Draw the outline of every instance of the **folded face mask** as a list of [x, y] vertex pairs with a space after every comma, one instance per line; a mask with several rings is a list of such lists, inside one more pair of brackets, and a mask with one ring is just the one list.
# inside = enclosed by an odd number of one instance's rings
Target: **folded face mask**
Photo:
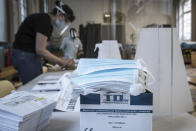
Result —
[[139, 94], [144, 92], [146, 88], [146, 80], [147, 74], [144, 70], [144, 67], [140, 64], [140, 60], [127, 60], [105, 59], [80, 59], [78, 66], [71, 78], [71, 82], [76, 92], [83, 92], [84, 94], [88, 93], [92, 93], [96, 91], [100, 91], [119, 92], [130, 93], [134, 95], [139, 95]]
[[113, 69], [109, 70], [103, 70], [91, 73], [87, 75], [83, 75], [75, 77], [72, 78], [71, 81], [74, 85], [78, 85], [79, 86], [87, 84], [91, 84], [99, 82], [99, 83], [109, 81], [107, 82], [112, 81], [122, 82], [133, 83], [137, 83], [139, 79], [138, 77], [139, 75], [139, 71], [136, 69]]
[[83, 75], [99, 71], [114, 69], [140, 69], [141, 67], [140, 61], [138, 60], [124, 60], [108, 59], [80, 59], [77, 69], [74, 72], [75, 75]]

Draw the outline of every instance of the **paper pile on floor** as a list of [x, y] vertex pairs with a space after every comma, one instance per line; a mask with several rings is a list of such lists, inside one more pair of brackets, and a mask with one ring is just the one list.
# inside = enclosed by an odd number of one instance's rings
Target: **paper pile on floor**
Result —
[[49, 122], [52, 113], [54, 108], [55, 108], [56, 104], [57, 103], [52, 100], [48, 99], [45, 95], [41, 94], [35, 94], [23, 91], [19, 92], [15, 92], [5, 97], [0, 99], [0, 131], [38, 131], [44, 128]]
[[102, 90], [103, 91], [120, 92], [124, 92], [129, 93], [133, 95], [138, 95], [145, 92], [145, 88], [147, 73], [143, 70], [144, 68], [141, 64], [139, 60], [126, 60], [106, 59], [80, 59], [77, 69], [73, 72], [73, 75], [71, 79], [71, 82], [74, 88], [74, 91], [83, 94], [87, 94], [98, 91]]

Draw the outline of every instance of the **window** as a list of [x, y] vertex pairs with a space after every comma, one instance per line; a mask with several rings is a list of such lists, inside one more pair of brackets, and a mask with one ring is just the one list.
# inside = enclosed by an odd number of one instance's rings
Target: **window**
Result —
[[179, 13], [179, 25], [178, 27], [180, 40], [191, 40], [191, 0], [181, 0], [180, 4]]
[[48, 0], [44, 0], [44, 12], [47, 13], [48, 13]]
[[20, 17], [21, 22], [26, 18], [27, 14], [27, 5], [26, 0], [20, 0], [20, 13], [21, 19]]

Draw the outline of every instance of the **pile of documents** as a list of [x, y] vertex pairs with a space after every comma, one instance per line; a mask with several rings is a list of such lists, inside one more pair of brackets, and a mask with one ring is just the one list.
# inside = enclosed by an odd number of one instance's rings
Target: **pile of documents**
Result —
[[0, 131], [38, 131], [44, 128], [49, 122], [52, 112], [56, 105], [56, 102], [47, 98], [45, 95], [41, 94], [32, 93], [23, 91], [19, 92], [15, 92], [5, 97], [0, 99]]
[[123, 92], [130, 93], [133, 95], [138, 95], [145, 92], [145, 86], [146, 82], [147, 74], [143, 69], [144, 69], [139, 60], [127, 60], [107, 59], [80, 59], [77, 69], [74, 71], [71, 80], [75, 92], [79, 92], [83, 94], [87, 94], [93, 92], [99, 91], [101, 90], [115, 92]]

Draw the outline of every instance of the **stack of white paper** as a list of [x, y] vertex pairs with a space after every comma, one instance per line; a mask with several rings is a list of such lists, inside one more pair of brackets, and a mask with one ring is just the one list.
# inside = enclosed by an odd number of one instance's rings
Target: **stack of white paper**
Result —
[[[145, 78], [141, 74], [142, 67], [139, 60], [125, 60], [105, 59], [81, 59], [79, 62], [78, 68], [76, 70], [73, 74], [74, 74], [72, 78], [71, 77], [71, 81], [74, 87], [74, 91], [77, 92], [82, 92], [87, 93], [102, 90], [116, 92], [123, 92], [130, 93], [131, 89], [136, 88], [138, 89], [139, 93], [139, 94], [144, 92], [145, 90], [142, 84], [145, 83]], [[143, 80], [140, 79], [142, 78]], [[137, 87], [142, 87], [140, 88]]]
[[27, 92], [24, 91], [20, 92], [15, 92], [5, 97], [0, 99], [0, 131], [31, 131], [40, 130], [44, 128], [49, 122], [50, 117], [56, 105], [56, 102], [47, 98], [42, 94], [34, 94]]

